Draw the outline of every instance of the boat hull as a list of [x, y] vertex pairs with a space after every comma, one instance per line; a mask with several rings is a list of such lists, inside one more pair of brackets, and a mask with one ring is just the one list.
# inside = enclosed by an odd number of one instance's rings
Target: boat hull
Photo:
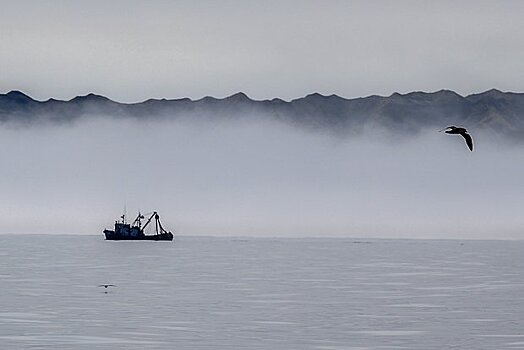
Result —
[[126, 235], [126, 236], [118, 234], [111, 230], [104, 230], [106, 240], [142, 240], [165, 241], [173, 241], [173, 234], [169, 232], [165, 233], [161, 233], [153, 235], [144, 235], [130, 236]]

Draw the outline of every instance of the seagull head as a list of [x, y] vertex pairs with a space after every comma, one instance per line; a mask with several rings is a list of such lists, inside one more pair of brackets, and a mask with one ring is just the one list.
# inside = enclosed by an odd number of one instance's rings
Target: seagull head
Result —
[[457, 128], [456, 126], [449, 126], [445, 128], [438, 131], [441, 132], [447, 130], [453, 130]]

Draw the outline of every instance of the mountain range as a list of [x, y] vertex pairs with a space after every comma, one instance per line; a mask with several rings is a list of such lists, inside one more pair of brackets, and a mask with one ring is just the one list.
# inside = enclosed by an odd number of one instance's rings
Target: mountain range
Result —
[[395, 93], [387, 97], [375, 95], [361, 98], [348, 99], [335, 95], [326, 96], [316, 93], [290, 101], [286, 101], [277, 98], [270, 100], [253, 100], [243, 93], [238, 93], [222, 99], [210, 97], [194, 100], [188, 98], [176, 99], [150, 99], [142, 102], [129, 104], [116, 102], [106, 97], [94, 94], [79, 96], [67, 101], [52, 99], [45, 101], [38, 101], [19, 91], [13, 91], [0, 95], [0, 123], [21, 123], [26, 124], [42, 122], [60, 123], [73, 121], [91, 116], [106, 116], [141, 119], [150, 118], [268, 118], [311, 129], [321, 129], [346, 134], [356, 133], [368, 126], [380, 126], [396, 132], [417, 132], [425, 128], [441, 128], [451, 125], [460, 125], [472, 130], [486, 130], [503, 137], [524, 141], [524, 93], [503, 92], [493, 89], [481, 93], [463, 96], [449, 90], [442, 90], [430, 93], [422, 92], [413, 92], [405, 94]]

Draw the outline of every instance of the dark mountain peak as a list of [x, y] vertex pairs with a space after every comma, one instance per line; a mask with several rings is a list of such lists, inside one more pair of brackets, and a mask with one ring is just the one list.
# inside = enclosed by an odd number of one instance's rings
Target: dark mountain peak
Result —
[[461, 102], [465, 98], [450, 90], [438, 90], [440, 91], [431, 92], [417, 91], [406, 93], [407, 94], [394, 93], [388, 97], [386, 97], [384, 101], [387, 103], [406, 104], [406, 103], [427, 104], [456, 104]]
[[433, 94], [440, 96], [455, 97], [463, 98], [464, 97], [460, 95], [454, 91], [445, 89], [441, 89], [441, 90], [434, 92]]
[[192, 102], [194, 101], [187, 97], [183, 97], [185, 98], [171, 99], [162, 99], [157, 101], [175, 102], [182, 102], [187, 103]]
[[423, 91], [412, 91], [414, 92], [410, 92], [404, 95], [398, 94], [398, 96], [403, 96], [412, 98], [415, 97], [426, 97], [426, 96], [431, 94]]
[[301, 102], [305, 101], [312, 102], [318, 102], [322, 101], [322, 102], [326, 101], [329, 97], [330, 96], [326, 96], [317, 92], [306, 95], [305, 97], [298, 98], [291, 100], [291, 103]]
[[130, 103], [127, 105], [133, 105], [150, 104], [154, 104], [161, 103], [169, 101], [164, 98], [160, 99], [154, 98], [150, 98], [146, 100], [140, 102]]
[[4, 95], [12, 100], [16, 100], [21, 102], [24, 101], [34, 101], [31, 97], [27, 95], [20, 91], [16, 90], [13, 90]]
[[456, 93], [454, 91], [447, 89], [441, 89], [432, 93], [437, 94], [451, 94], [455, 95]]
[[443, 98], [463, 98], [462, 96], [451, 90], [442, 89], [434, 92], [416, 91], [411, 92], [404, 94], [400, 93], [396, 92], [387, 97], [390, 98], [422, 98], [426, 99], [434, 97]]
[[498, 95], [503, 94], [503, 92], [495, 88], [493, 88], [491, 89], [486, 91], [482, 94], [493, 95]]
[[234, 94], [225, 98], [226, 100], [239, 101], [252, 101], [245, 93], [241, 92], [238, 92]]
[[464, 97], [451, 90], [447, 90], [443, 89], [435, 92], [428, 95], [430, 99], [434, 101], [434, 103], [447, 104], [451, 103], [452, 104], [462, 103], [464, 101]]
[[57, 99], [53, 98], [49, 98], [48, 100], [44, 101], [44, 103], [57, 104], [67, 103], [67, 101]]
[[392, 93], [389, 97], [388, 95], [388, 98], [397, 98], [405, 96], [403, 95], [398, 92], [396, 92]]
[[18, 90], [12, 90], [6, 94], [7, 96], [12, 97], [19, 97], [30, 98], [29, 96]]
[[189, 98], [185, 97], [185, 98], [176, 99], [172, 99], [160, 98], [161, 99], [155, 98], [151, 98], [146, 100], [142, 102], [126, 104], [129, 105], [139, 105], [144, 104], [149, 105], [153, 104], [160, 105], [164, 104], [167, 105], [179, 103], [188, 103], [195, 102]]
[[206, 96], [204, 97], [193, 101], [196, 102], [205, 102], [203, 103], [210, 102], [215, 102], [220, 100], [216, 98], [211, 96]]
[[473, 98], [492, 97], [496, 97], [503, 96], [505, 93], [497, 89], [493, 88], [493, 89], [488, 90], [480, 93], [468, 95], [467, 98]]
[[328, 97], [317, 92], [309, 94], [308, 94], [308, 95], [304, 97], [307, 98], [312, 98], [316, 99], [324, 98]]
[[77, 96], [70, 100], [70, 102], [85, 102], [83, 101], [92, 102], [114, 102], [108, 98], [104, 96], [98, 95], [93, 93], [89, 93], [89, 94], [82, 96]]
[[324, 95], [320, 93], [316, 92], [315, 92], [304, 97], [304, 99], [315, 100], [327, 100], [325, 101], [332, 100], [330, 101], [337, 100], [347, 100], [335, 94], [328, 95]]
[[481, 93], [468, 95], [466, 98], [469, 101], [475, 103], [494, 103], [494, 102], [499, 100], [503, 100], [507, 98], [509, 98], [513, 95], [505, 93], [497, 89], [491, 89]]

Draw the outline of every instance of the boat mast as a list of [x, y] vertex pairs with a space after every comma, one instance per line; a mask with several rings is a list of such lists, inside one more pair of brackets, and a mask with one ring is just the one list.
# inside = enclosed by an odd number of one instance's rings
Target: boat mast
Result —
[[141, 219], [144, 219], [144, 216], [139, 212], [137, 217], [135, 219], [132, 224], [132, 226], [139, 226], [137, 227], [141, 228]]
[[154, 216], [157, 215], [158, 215], [156, 211], [155, 212], [154, 211], [150, 217], [149, 217], [147, 221], [143, 227], [143, 230], [145, 230], [148, 225], [151, 221]]
[[157, 235], [160, 233], [167, 233], [167, 232], [163, 227], [161, 224], [158, 213], [155, 211], [148, 219], [146, 223], [144, 225], [142, 229], [145, 230], [146, 228], [152, 220], [154, 216], [155, 219], [155, 230]]

